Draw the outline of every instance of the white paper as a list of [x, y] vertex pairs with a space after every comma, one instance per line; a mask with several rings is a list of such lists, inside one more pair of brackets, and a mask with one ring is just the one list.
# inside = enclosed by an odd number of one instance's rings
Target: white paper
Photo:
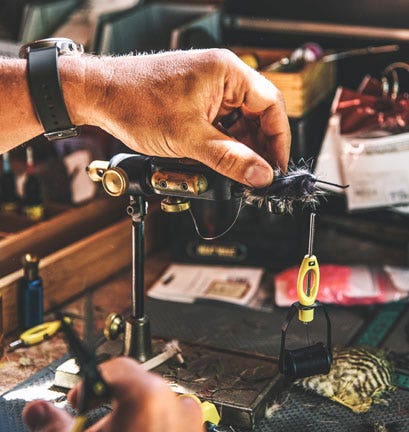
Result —
[[263, 272], [262, 268], [244, 267], [210, 266], [203, 265], [172, 264], [148, 292], [148, 296], [159, 299], [190, 303], [194, 302], [197, 298], [218, 300], [243, 305], [247, 305], [254, 296], [259, 287]]
[[386, 137], [369, 139], [345, 138], [346, 151], [341, 157], [344, 181], [351, 186], [346, 190], [349, 210], [358, 210], [372, 208], [386, 207], [409, 203], [409, 133]]
[[393, 208], [391, 210], [396, 213], [400, 213], [402, 214], [409, 215], [409, 205], [404, 205], [406, 206], [401, 206]]
[[[350, 189], [344, 190], [327, 185], [320, 185], [321, 188], [337, 193], [346, 193], [348, 200], [348, 209], [355, 210], [379, 207], [389, 207], [391, 211], [404, 214], [409, 214], [409, 205], [403, 204], [409, 201], [407, 185], [409, 160], [409, 133], [399, 134], [367, 139], [344, 136], [340, 135], [340, 117], [337, 113], [330, 117], [327, 129], [317, 161], [314, 173], [320, 179], [338, 184], [350, 184]], [[355, 151], [351, 154], [341, 156], [349, 148]], [[377, 162], [375, 167], [370, 166], [373, 160]], [[398, 159], [398, 173], [395, 163]], [[372, 158], [366, 159], [371, 154]]]
[[371, 268], [364, 266], [353, 266], [351, 270], [349, 282], [348, 296], [352, 298], [363, 298], [376, 297], [380, 294], [380, 290], [379, 286], [373, 276], [373, 272]]
[[394, 286], [399, 290], [405, 292], [409, 292], [409, 268], [396, 267], [390, 266], [385, 266], [384, 269], [388, 274]]
[[[342, 139], [339, 131], [340, 127], [340, 119], [339, 115], [332, 115], [329, 121], [326, 133], [322, 145], [314, 172], [319, 179], [337, 184], [343, 184], [342, 176], [339, 158], [342, 146]], [[330, 185], [320, 185], [320, 188], [337, 193], [344, 193], [344, 190]]]

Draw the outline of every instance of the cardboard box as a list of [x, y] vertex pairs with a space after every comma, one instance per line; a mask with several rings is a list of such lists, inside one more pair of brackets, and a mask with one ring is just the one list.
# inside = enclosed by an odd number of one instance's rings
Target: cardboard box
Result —
[[263, 69], [284, 57], [290, 55], [291, 51], [273, 49], [238, 47], [231, 48], [237, 55], [241, 56], [245, 54], [252, 54], [258, 59], [258, 70], [278, 88], [282, 93], [284, 97], [286, 105], [287, 115], [292, 118], [298, 118], [302, 117], [313, 109], [331, 93], [335, 87], [336, 79], [335, 68], [334, 63], [326, 63], [319, 61], [307, 64], [298, 71], [293, 72], [263, 71]]

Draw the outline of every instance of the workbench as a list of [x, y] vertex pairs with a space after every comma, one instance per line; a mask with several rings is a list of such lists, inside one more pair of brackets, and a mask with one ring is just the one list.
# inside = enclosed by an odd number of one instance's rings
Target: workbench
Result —
[[[261, 313], [243, 308], [209, 303], [182, 306], [177, 303], [149, 300], [146, 306], [152, 322], [153, 335], [168, 338], [175, 337], [185, 340], [189, 339], [209, 345], [233, 349], [240, 348], [248, 352], [263, 352], [276, 357], [280, 336], [280, 325], [286, 313], [286, 309], [277, 309], [272, 314]], [[262, 420], [256, 431], [285, 431], [289, 416], [296, 416], [298, 423], [306, 427], [314, 427], [316, 431], [365, 431], [365, 425], [373, 425], [376, 418], [384, 419], [386, 423], [392, 423], [392, 418], [399, 420], [399, 427], [391, 430], [405, 431], [409, 424], [409, 393], [401, 390], [394, 394], [390, 407], [378, 407], [363, 415], [357, 415], [339, 405], [301, 390], [287, 390], [283, 392], [278, 390], [271, 403], [272, 412], [277, 411], [273, 430], [271, 420]], [[60, 359], [67, 350], [61, 335], [59, 334], [51, 339], [35, 347], [21, 349], [4, 357], [1, 364], [2, 379], [0, 393], [5, 392], [48, 365], [54, 360]], [[131, 281], [130, 269], [126, 269], [114, 275], [105, 282], [91, 289], [96, 329], [101, 332], [107, 313], [114, 311], [119, 312], [129, 310], [130, 285]], [[330, 308], [330, 313], [334, 328], [334, 340], [336, 344], [348, 344], [364, 325], [365, 320], [376, 312], [376, 308]], [[163, 251], [151, 255], [146, 261], [145, 283], [148, 288], [162, 273], [171, 261], [170, 255]], [[83, 294], [64, 306], [65, 311], [82, 316], [85, 309], [85, 295]], [[401, 325], [402, 339], [400, 349], [409, 351], [409, 345], [404, 333], [405, 325]], [[213, 314], [205, 328], [200, 315], [209, 311]], [[76, 328], [81, 331], [82, 323], [79, 318], [76, 322]], [[15, 334], [8, 338], [8, 341], [19, 335]], [[46, 319], [53, 319], [50, 314]]]
[[[0, 362], [0, 394], [2, 394], [48, 365], [53, 361], [59, 359], [68, 351], [61, 332], [56, 335], [39, 345], [27, 348], [21, 348], [13, 352], [6, 353]], [[98, 286], [91, 289], [96, 331], [102, 331], [106, 317], [111, 311], [122, 312], [129, 308], [129, 302], [131, 278], [130, 269], [125, 269]], [[147, 287], [151, 286], [164, 270], [170, 261], [170, 256], [164, 252], [160, 252], [147, 259], [146, 263], [145, 282]], [[84, 316], [85, 304], [85, 293], [66, 304], [63, 310], [79, 316]], [[18, 338], [19, 332], [14, 332], [6, 338], [6, 344]], [[82, 333], [83, 322], [79, 318], [75, 324], [78, 331]], [[45, 315], [45, 321], [54, 320], [52, 314]]]

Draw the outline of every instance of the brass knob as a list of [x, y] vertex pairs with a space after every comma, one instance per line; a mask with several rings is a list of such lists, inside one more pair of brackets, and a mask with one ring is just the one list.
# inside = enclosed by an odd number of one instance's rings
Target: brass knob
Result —
[[110, 313], [105, 320], [104, 335], [107, 340], [115, 340], [120, 334], [124, 332], [124, 321], [123, 317], [119, 314], [115, 313]]
[[105, 172], [109, 167], [109, 161], [108, 161], [94, 160], [96, 161], [93, 161], [87, 166], [86, 170], [88, 174], [88, 175], [92, 181], [97, 182], [101, 181], [103, 176]]
[[190, 208], [190, 201], [186, 199], [177, 197], [167, 197], [161, 201], [161, 208], [164, 212], [173, 213], [177, 213], [189, 210]]
[[108, 169], [104, 173], [102, 179], [102, 183], [105, 190], [109, 195], [117, 197], [124, 194], [128, 188], [129, 182], [128, 177], [126, 173], [123, 169], [116, 167]]

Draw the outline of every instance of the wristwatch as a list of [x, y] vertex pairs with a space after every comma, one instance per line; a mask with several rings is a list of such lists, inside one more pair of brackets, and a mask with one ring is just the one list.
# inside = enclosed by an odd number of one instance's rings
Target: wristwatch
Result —
[[31, 98], [38, 118], [45, 130], [44, 136], [50, 141], [77, 136], [79, 133], [79, 128], [73, 125], [68, 114], [61, 88], [59, 71], [58, 70], [58, 56], [63, 55], [81, 55], [84, 51], [83, 46], [67, 38], [49, 38], [35, 41], [22, 46], [19, 52], [19, 57], [28, 59], [28, 82]]

